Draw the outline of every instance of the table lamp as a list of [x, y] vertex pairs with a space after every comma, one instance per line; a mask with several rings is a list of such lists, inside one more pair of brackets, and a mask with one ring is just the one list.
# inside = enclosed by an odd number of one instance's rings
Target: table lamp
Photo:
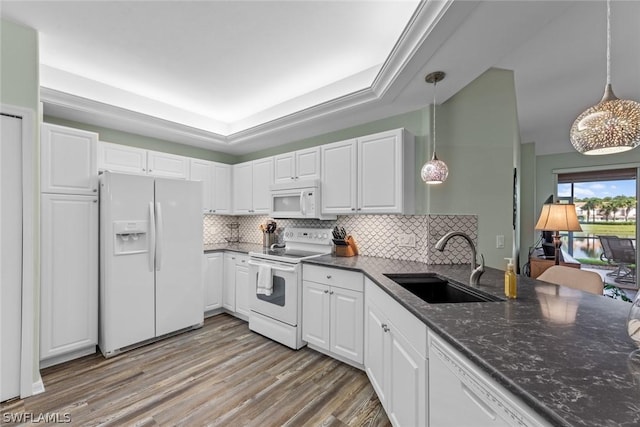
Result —
[[559, 231], [583, 231], [578, 220], [574, 204], [544, 204], [538, 221], [535, 227], [536, 230], [545, 231], [551, 231], [556, 233], [553, 235], [555, 250], [555, 265], [559, 265], [560, 239]]

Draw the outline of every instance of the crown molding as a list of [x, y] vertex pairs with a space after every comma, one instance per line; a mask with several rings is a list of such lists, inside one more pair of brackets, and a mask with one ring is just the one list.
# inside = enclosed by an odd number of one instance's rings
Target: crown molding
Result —
[[[286, 142], [286, 134], [288, 130], [298, 129], [303, 125], [309, 125], [316, 134], [338, 130], [333, 128], [332, 117], [358, 111], [360, 118], [367, 108], [374, 109], [393, 102], [393, 96], [386, 95], [399, 92], [414, 76], [414, 69], [417, 55], [430, 34], [449, 9], [454, 0], [448, 0], [443, 2], [427, 1], [420, 3], [392, 51], [376, 76], [371, 86], [333, 99], [227, 135], [220, 134], [124, 108], [85, 98], [48, 87], [40, 87], [41, 99], [45, 106], [45, 112], [54, 116], [167, 140], [188, 145], [235, 154], [243, 154], [242, 144], [262, 140], [261, 144], [273, 146]], [[429, 58], [418, 58], [418, 62], [424, 64]], [[408, 66], [413, 63], [414, 67]]]

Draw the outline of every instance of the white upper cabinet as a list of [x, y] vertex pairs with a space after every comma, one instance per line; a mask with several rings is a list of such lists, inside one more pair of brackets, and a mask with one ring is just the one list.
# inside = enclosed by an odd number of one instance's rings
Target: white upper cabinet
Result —
[[53, 193], [87, 195], [95, 195], [97, 191], [97, 143], [98, 137], [96, 133], [49, 124], [42, 124], [41, 131], [41, 192], [48, 193]]
[[252, 162], [245, 162], [247, 163], [235, 164], [233, 167], [233, 204], [234, 212], [238, 214], [247, 214], [253, 212], [253, 167]]
[[253, 182], [252, 186], [253, 198], [253, 212], [267, 214], [270, 212], [270, 191], [269, 187], [273, 182], [273, 157], [253, 161], [253, 173], [252, 178]]
[[232, 166], [227, 164], [213, 162], [212, 167], [213, 184], [212, 205], [213, 213], [222, 214], [232, 214]]
[[98, 146], [98, 170], [107, 170], [115, 172], [120, 172], [136, 174], [146, 174], [147, 170], [147, 150], [103, 141], [99, 141]]
[[199, 181], [203, 182], [203, 213], [231, 214], [231, 165], [224, 164], [205, 160], [195, 159], [190, 159], [189, 174], [189, 179], [193, 181]]
[[236, 214], [268, 214], [270, 210], [270, 192], [269, 187], [273, 182], [273, 157], [237, 164], [233, 166], [233, 209]]
[[357, 191], [357, 141], [355, 139], [328, 144], [321, 147], [322, 164], [322, 214], [334, 214], [355, 213], [357, 208], [357, 201], [356, 197]]
[[151, 175], [160, 177], [181, 178], [186, 179], [188, 175], [189, 160], [187, 157], [154, 151], [147, 151], [147, 158], [148, 174]]
[[213, 207], [212, 198], [213, 200], [213, 171], [212, 162], [198, 159], [190, 159], [189, 172], [189, 180], [194, 181], [200, 181], [203, 183], [202, 187], [203, 213], [212, 213]]
[[154, 151], [137, 148], [124, 145], [100, 141], [98, 144], [98, 169], [137, 174], [148, 174], [154, 176], [187, 179], [189, 175], [189, 158], [182, 156]]
[[293, 180], [304, 179], [320, 179], [320, 147], [311, 148], [282, 154], [274, 157], [274, 182], [278, 183], [289, 182]]
[[414, 137], [403, 129], [397, 129], [355, 139], [324, 145], [321, 149], [323, 214], [336, 214], [359, 213], [366, 214], [413, 214], [415, 210], [415, 162], [414, 158], [415, 148]]

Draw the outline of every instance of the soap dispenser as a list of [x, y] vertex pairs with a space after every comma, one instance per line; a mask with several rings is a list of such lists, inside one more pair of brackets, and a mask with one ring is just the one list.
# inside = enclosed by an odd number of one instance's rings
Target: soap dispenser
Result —
[[505, 296], [510, 299], [515, 299], [517, 296], [517, 277], [515, 272], [512, 258], [505, 258], [507, 261], [507, 270], [505, 271], [504, 282], [505, 289], [504, 287]]

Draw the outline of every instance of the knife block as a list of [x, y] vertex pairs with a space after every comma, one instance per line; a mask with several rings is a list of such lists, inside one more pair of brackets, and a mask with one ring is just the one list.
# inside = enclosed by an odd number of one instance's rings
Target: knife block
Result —
[[346, 239], [347, 245], [345, 246], [336, 246], [335, 249], [336, 256], [341, 257], [349, 257], [358, 255], [358, 248], [356, 243], [352, 236], [348, 236]]

